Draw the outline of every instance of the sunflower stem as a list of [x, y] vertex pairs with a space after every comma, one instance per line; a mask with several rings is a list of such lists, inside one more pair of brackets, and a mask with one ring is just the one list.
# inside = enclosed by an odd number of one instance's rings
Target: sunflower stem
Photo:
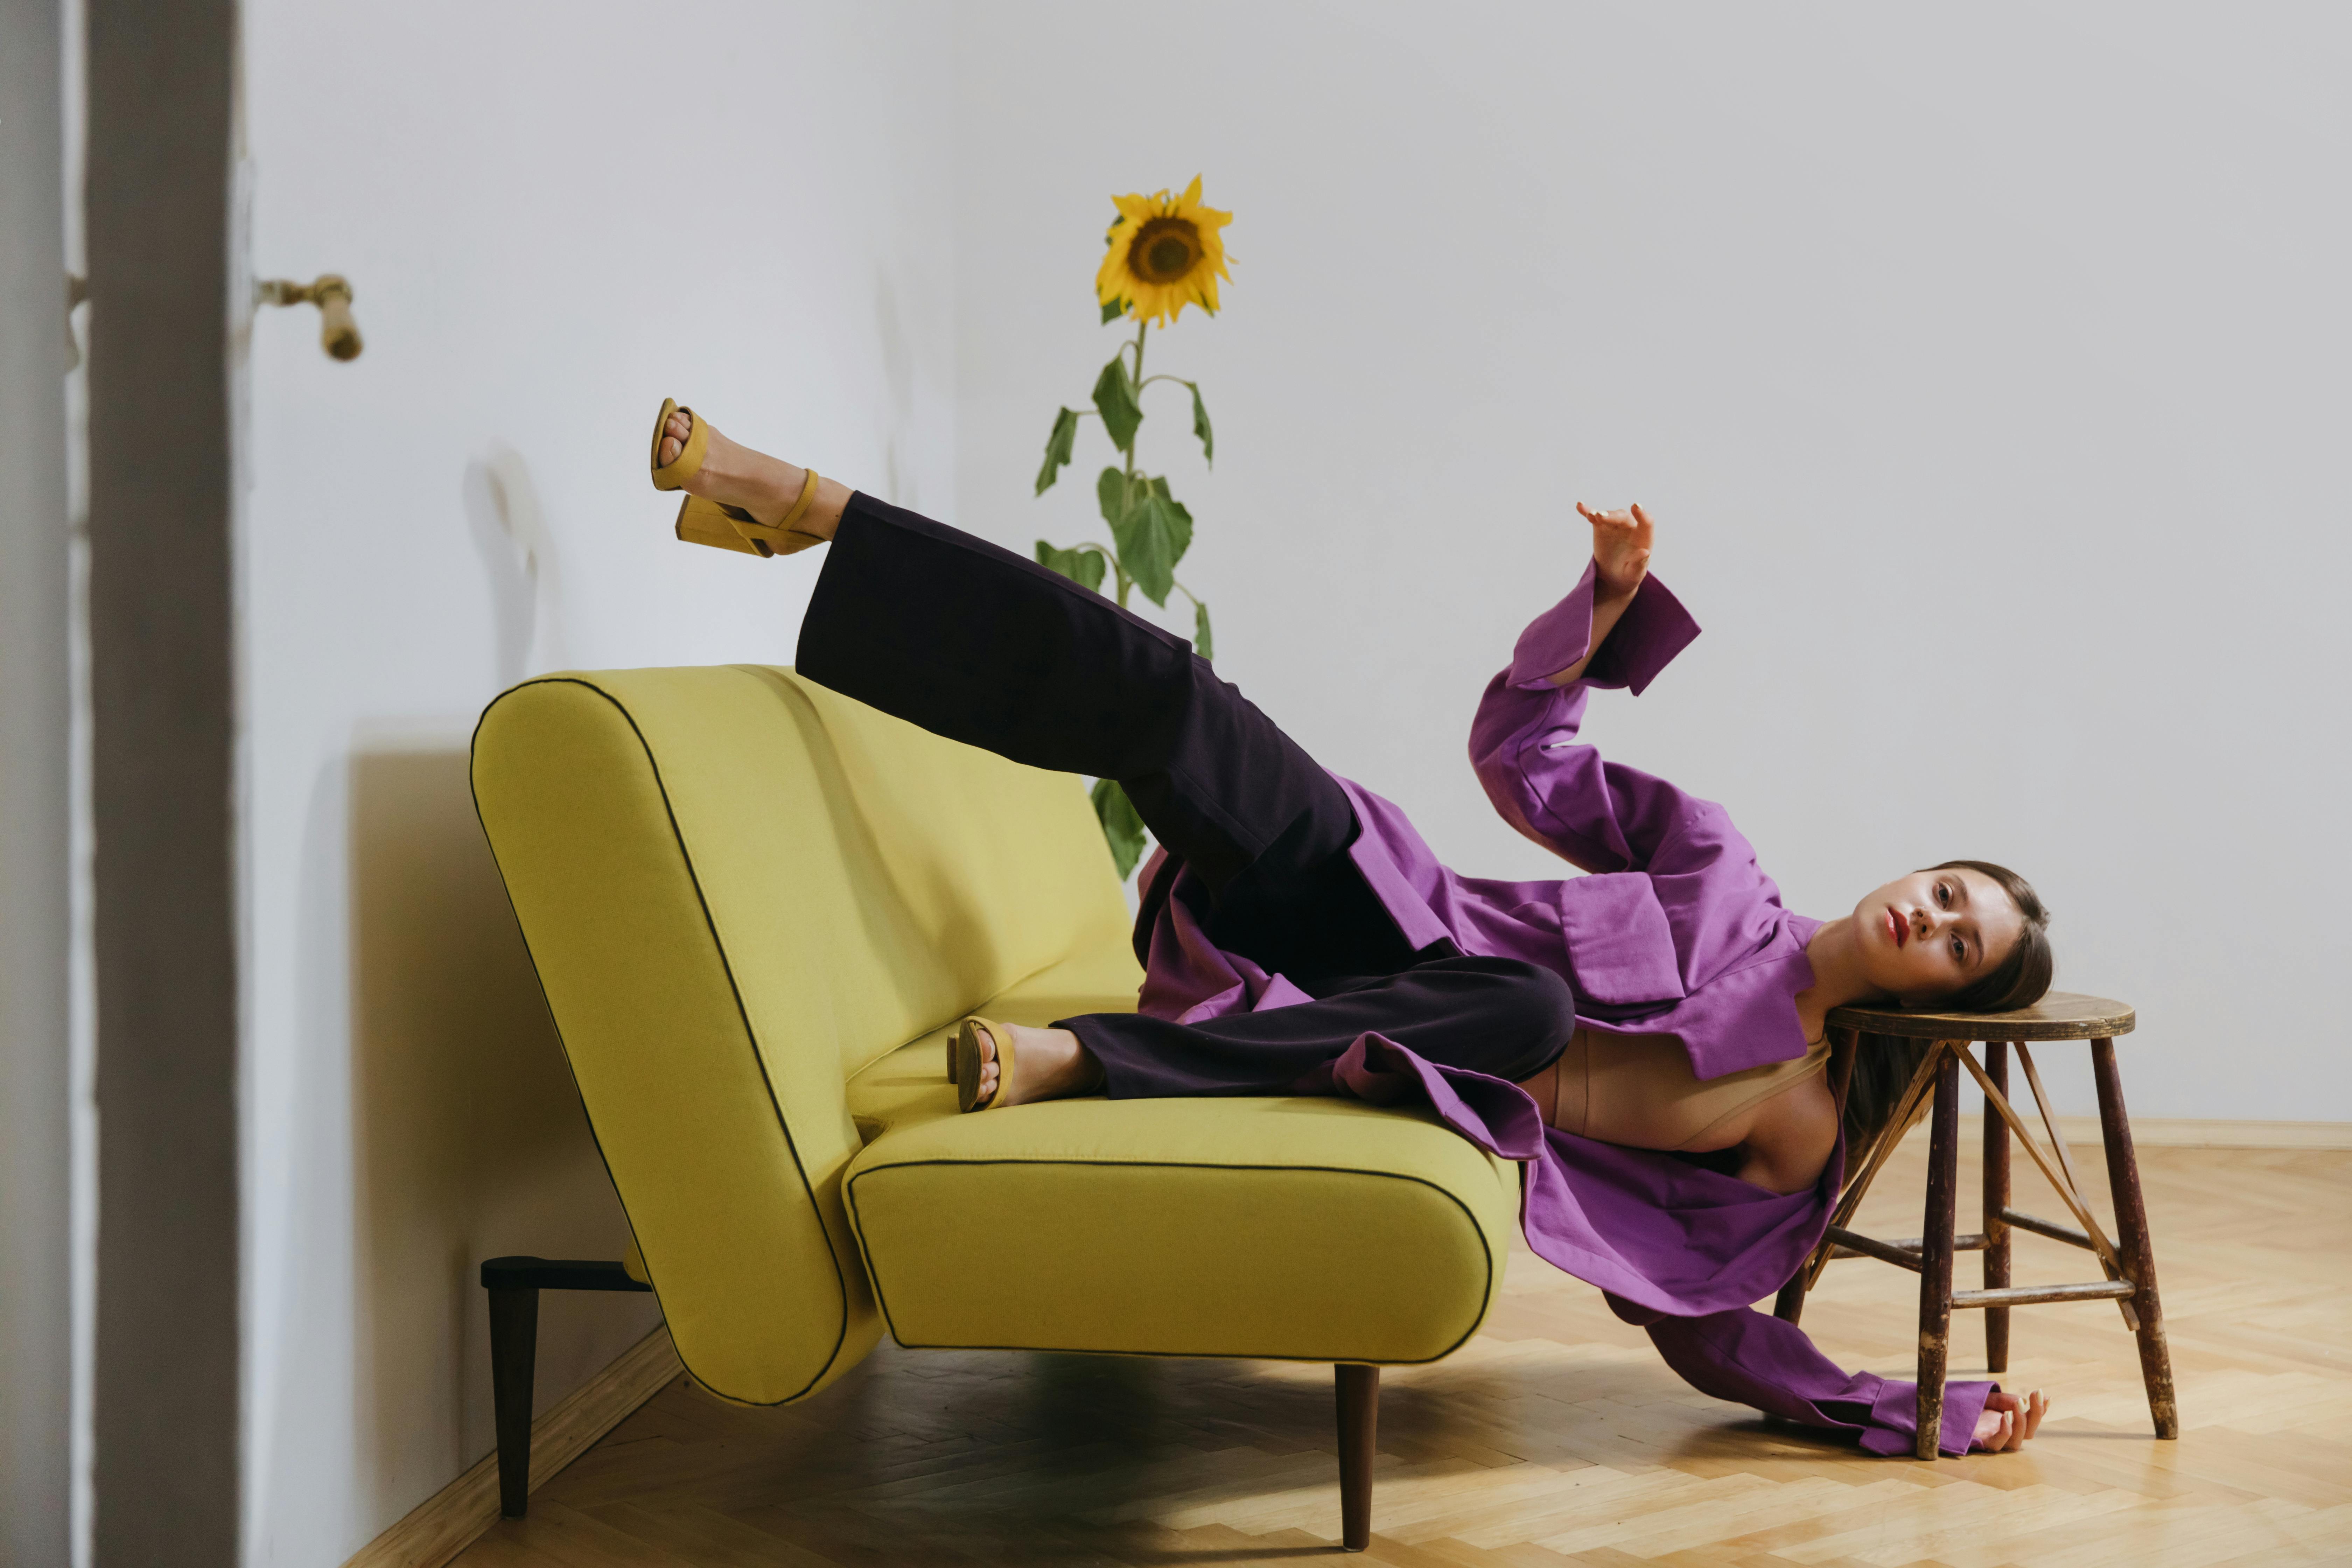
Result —
[[[1121, 496], [1122, 513], [1131, 510], [1135, 503], [1135, 442], [1131, 439], [1126, 448]], [[1149, 322], [1139, 318], [1134, 345], [1135, 360], [1133, 374], [1139, 392], [1142, 382], [1145, 339]], [[1118, 603], [1122, 609], [1128, 607], [1132, 578], [1115, 554], [1110, 559], [1118, 576]]]

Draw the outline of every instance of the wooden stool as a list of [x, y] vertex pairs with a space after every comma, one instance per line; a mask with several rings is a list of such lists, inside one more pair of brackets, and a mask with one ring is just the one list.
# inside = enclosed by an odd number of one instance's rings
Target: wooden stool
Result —
[[[1876, 1142], [1859, 1162], [1848, 1150], [1847, 1182], [1822, 1243], [1780, 1293], [1775, 1315], [1797, 1322], [1805, 1296], [1831, 1259], [1855, 1257], [1875, 1258], [1921, 1274], [1916, 1457], [1935, 1458], [1942, 1415], [1951, 1310], [1958, 1307], [1985, 1310], [1989, 1370], [2007, 1370], [2010, 1308], [2048, 1302], [2114, 1299], [2135, 1333], [2157, 1436], [2178, 1438], [2177, 1410], [2140, 1184], [2112, 1041], [2135, 1027], [2134, 1010], [2119, 1002], [2053, 992], [2032, 1007], [1998, 1014], [1918, 1013], [1843, 1006], [1829, 1014], [1842, 1103], [1859, 1031], [1934, 1042]], [[2084, 1199], [2066, 1141], [2059, 1131], [2026, 1041], [2090, 1040], [2109, 1185], [2118, 1235], [2111, 1243]], [[1865, 1192], [1930, 1092], [1934, 1099], [1923, 1237], [1886, 1242], [1846, 1229]], [[1956, 1236], [1958, 1079], [1963, 1067], [1981, 1088], [1986, 1104], [1981, 1233]], [[2013, 1227], [2070, 1243], [2097, 1255], [2106, 1278], [2097, 1282], [2016, 1287], [2009, 1283]], [[2011, 1206], [2010, 1138], [2011, 1131], [2064, 1202], [2081, 1228], [2019, 1212]], [[2055, 1157], [2042, 1147], [2008, 1100], [2008, 1053], [2013, 1042]], [[1954, 1291], [1953, 1254], [1964, 1249], [1983, 1252], [1984, 1289]], [[1969, 1047], [1984, 1041], [1986, 1060], [1980, 1067]]]

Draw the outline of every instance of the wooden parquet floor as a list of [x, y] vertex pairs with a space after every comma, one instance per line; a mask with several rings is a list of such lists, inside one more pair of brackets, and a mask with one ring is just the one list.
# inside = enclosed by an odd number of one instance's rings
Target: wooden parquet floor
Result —
[[[1384, 1372], [1371, 1551], [1354, 1561], [1408, 1568], [1553, 1568], [1564, 1564], [1686, 1568], [1938, 1564], [1952, 1568], [2164, 1568], [2352, 1562], [2352, 1153], [2158, 1149], [2141, 1152], [2184, 1427], [2175, 1444], [2152, 1438], [2132, 1341], [2107, 1301], [2017, 1310], [2009, 1386], [2051, 1390], [2053, 1416], [2025, 1453], [1927, 1464], [1871, 1458], [1692, 1393], [1584, 1286], [1523, 1254], [1484, 1333], [1443, 1364]], [[1328, 1366], [903, 1351], [887, 1343], [845, 1381], [800, 1407], [738, 1410], [679, 1384], [665, 1391], [537, 1494], [529, 1521], [502, 1522], [457, 1559], [464, 1568], [813, 1568], [914, 1564], [1274, 1564], [1336, 1553], [1339, 1518], [1331, 1375]], [[1807, 1328], [1842, 1363], [1907, 1376], [1916, 1307], [1916, 1277], [1858, 1258], [1835, 1264], [1807, 1309]], [[1876, 1185], [1859, 1228], [1882, 1237], [1918, 1233], [1925, 1143], [1915, 1138]], [[2021, 1236], [2018, 1281], [2095, 1278], [2086, 1254]], [[1955, 1326], [1954, 1375], [1982, 1375], [1982, 1330], [1966, 1316]], [[2018, 1202], [2032, 1213], [2062, 1212], [2021, 1158]], [[1974, 1228], [1974, 1168], [1962, 1184], [1962, 1228]]]

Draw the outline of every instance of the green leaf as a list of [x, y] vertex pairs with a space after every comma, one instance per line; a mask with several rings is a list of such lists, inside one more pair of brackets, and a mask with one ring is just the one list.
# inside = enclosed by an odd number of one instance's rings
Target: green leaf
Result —
[[1092, 398], [1116, 447], [1123, 452], [1131, 451], [1135, 434], [1144, 417], [1122, 354], [1105, 366], [1093, 390]]
[[1195, 601], [1195, 650], [1201, 658], [1213, 661], [1214, 658], [1209, 613], [1205, 604]]
[[1128, 301], [1119, 298], [1101, 306], [1101, 322], [1106, 324], [1124, 315], [1128, 310]]
[[1112, 525], [1120, 560], [1126, 571], [1155, 605], [1164, 605], [1173, 584], [1173, 570], [1192, 542], [1192, 521], [1188, 510], [1168, 495], [1165, 479], [1144, 479], [1134, 505]]
[[1146, 829], [1141, 818], [1119, 784], [1114, 779], [1099, 779], [1092, 790], [1091, 798], [1120, 880], [1124, 882], [1141, 858], [1146, 841]]
[[1035, 545], [1035, 558], [1040, 563], [1098, 594], [1106, 571], [1105, 560], [1100, 551], [1085, 548], [1061, 549], [1040, 539]]
[[1112, 528], [1115, 541], [1128, 509], [1128, 485], [1121, 469], [1116, 467], [1107, 467], [1102, 470], [1097, 481], [1097, 497], [1100, 512], [1106, 522]]
[[1213, 466], [1213, 438], [1211, 424], [1197, 384], [1189, 384], [1192, 390], [1192, 401], [1193, 432], [1202, 443], [1205, 460]]
[[1079, 413], [1064, 406], [1059, 409], [1046, 446], [1044, 463], [1037, 478], [1034, 493], [1042, 494], [1055, 482], [1060, 468], [1072, 461]]

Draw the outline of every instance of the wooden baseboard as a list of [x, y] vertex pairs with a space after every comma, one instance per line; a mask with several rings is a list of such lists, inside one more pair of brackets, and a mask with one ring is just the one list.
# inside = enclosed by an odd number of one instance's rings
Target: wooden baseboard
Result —
[[[2131, 1122], [2135, 1146], [2322, 1151], [2352, 1149], [2352, 1122], [2136, 1118]], [[2097, 1147], [2100, 1142], [2099, 1121], [2095, 1116], [2062, 1116], [2057, 1119], [2059, 1130], [2072, 1145]], [[1963, 1113], [1964, 1147], [1975, 1147], [1980, 1136], [1981, 1114]], [[2020, 1111], [2037, 1131], [2040, 1124], [2029, 1099]], [[1928, 1128], [1923, 1120], [1906, 1138], [1927, 1139]]]
[[[684, 1372], [667, 1329], [662, 1326], [533, 1422], [531, 1439], [531, 1490], [538, 1489]], [[493, 1452], [350, 1558], [343, 1568], [441, 1568], [490, 1528], [499, 1517], [497, 1460]]]

